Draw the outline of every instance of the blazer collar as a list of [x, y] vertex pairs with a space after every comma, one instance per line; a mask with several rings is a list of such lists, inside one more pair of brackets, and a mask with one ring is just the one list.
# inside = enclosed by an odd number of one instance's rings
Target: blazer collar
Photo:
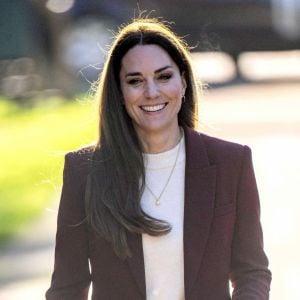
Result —
[[[185, 295], [186, 300], [191, 291], [201, 265], [202, 260], [209, 234], [213, 214], [216, 180], [216, 170], [215, 166], [210, 166], [206, 149], [202, 135], [193, 130], [186, 127], [184, 129], [186, 148], [185, 190], [184, 219], [184, 273]], [[132, 253], [132, 257], [128, 258], [128, 262], [139, 289], [144, 298], [146, 298], [146, 289], [143, 250], [142, 245], [142, 236], [129, 234], [128, 237], [128, 243]]]

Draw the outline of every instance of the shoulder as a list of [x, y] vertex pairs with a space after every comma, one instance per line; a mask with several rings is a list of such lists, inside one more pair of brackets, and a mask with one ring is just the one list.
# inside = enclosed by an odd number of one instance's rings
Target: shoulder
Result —
[[198, 151], [199, 151], [201, 147], [201, 152], [206, 154], [211, 164], [226, 162], [231, 163], [235, 162], [242, 161], [245, 155], [247, 156], [251, 156], [251, 149], [247, 145], [243, 145], [238, 143], [222, 139], [205, 134], [194, 130], [188, 129], [187, 134], [190, 140], [193, 147], [197, 147]]
[[203, 155], [210, 166], [215, 166], [217, 170], [219, 178], [224, 182], [229, 182], [225, 185], [231, 185], [234, 183], [237, 185], [240, 180], [240, 177], [244, 174], [253, 176], [253, 170], [252, 155], [251, 150], [248, 146], [214, 137], [201, 133], [195, 132], [195, 140], [199, 140], [194, 142], [197, 149], [193, 149]]
[[204, 134], [200, 134], [202, 138], [206, 148], [208, 158], [211, 164], [215, 164], [224, 167], [228, 171], [232, 169], [240, 172], [246, 162], [252, 165], [252, 154], [251, 150], [249, 146], [221, 139]]
[[242, 144], [231, 141], [225, 140], [215, 137], [211, 136], [201, 133], [199, 133], [199, 135], [205, 145], [207, 151], [209, 155], [213, 156], [215, 155], [227, 157], [230, 156], [239, 156], [243, 154], [245, 150], [246, 151], [250, 150], [250, 148], [246, 145], [242, 145]]
[[91, 159], [95, 151], [95, 145], [90, 145], [88, 146], [74, 150], [71, 151], [66, 153], [65, 157], [69, 160], [79, 161], [83, 162], [87, 161]]
[[71, 151], [65, 154], [65, 161], [64, 172], [66, 172], [76, 177], [81, 178], [81, 179], [86, 177], [89, 171], [90, 166], [93, 156], [95, 152], [95, 146], [91, 145], [92, 146], [88, 146], [75, 150]]

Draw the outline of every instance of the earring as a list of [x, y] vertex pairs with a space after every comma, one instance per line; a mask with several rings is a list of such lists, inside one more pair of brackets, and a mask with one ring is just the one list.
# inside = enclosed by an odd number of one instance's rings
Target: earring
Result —
[[185, 95], [183, 95], [182, 98], [182, 103], [185, 103], [186, 99]]

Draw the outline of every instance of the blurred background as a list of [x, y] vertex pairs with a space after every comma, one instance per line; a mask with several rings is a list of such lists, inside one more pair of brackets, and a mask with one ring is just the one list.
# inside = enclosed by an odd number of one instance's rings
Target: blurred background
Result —
[[300, 164], [300, 0], [144, 0], [0, 0], [0, 9], [0, 187], [0, 299], [43, 299], [45, 291], [49, 285], [54, 256], [54, 242], [64, 154], [68, 151], [93, 142], [97, 137], [97, 109], [90, 88], [100, 72], [113, 36], [121, 24], [125, 24], [145, 10], [144, 16], [160, 17], [169, 22], [171, 28], [188, 42], [197, 75], [204, 88], [200, 104], [201, 131], [225, 139], [248, 145], [252, 148], [254, 164], [261, 200], [261, 217], [265, 238], [265, 248], [270, 260], [270, 267], [273, 273], [271, 300], [296, 299], [299, 294], [300, 269], [300, 206], [299, 202]]

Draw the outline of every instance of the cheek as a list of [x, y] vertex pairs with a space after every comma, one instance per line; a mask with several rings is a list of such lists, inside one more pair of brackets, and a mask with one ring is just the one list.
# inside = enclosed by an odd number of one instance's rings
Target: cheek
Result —
[[170, 96], [173, 100], [174, 101], [181, 103], [182, 93], [182, 89], [184, 89], [180, 86], [176, 86], [171, 88], [170, 87], [169, 94]]
[[173, 83], [168, 86], [168, 92], [171, 97], [176, 100], [181, 100], [184, 88], [183, 84], [182, 83], [180, 78], [176, 78], [176, 79]]
[[124, 92], [123, 93], [123, 99], [126, 111], [127, 111], [128, 115], [132, 118], [136, 113], [136, 112], [139, 108], [137, 104], [138, 96], [135, 92], [126, 90], [128, 91]]
[[123, 98], [126, 105], [127, 102], [127, 104], [131, 104], [135, 103], [139, 96], [139, 93], [136, 91], [131, 89], [125, 88], [126, 89], [122, 89]]

